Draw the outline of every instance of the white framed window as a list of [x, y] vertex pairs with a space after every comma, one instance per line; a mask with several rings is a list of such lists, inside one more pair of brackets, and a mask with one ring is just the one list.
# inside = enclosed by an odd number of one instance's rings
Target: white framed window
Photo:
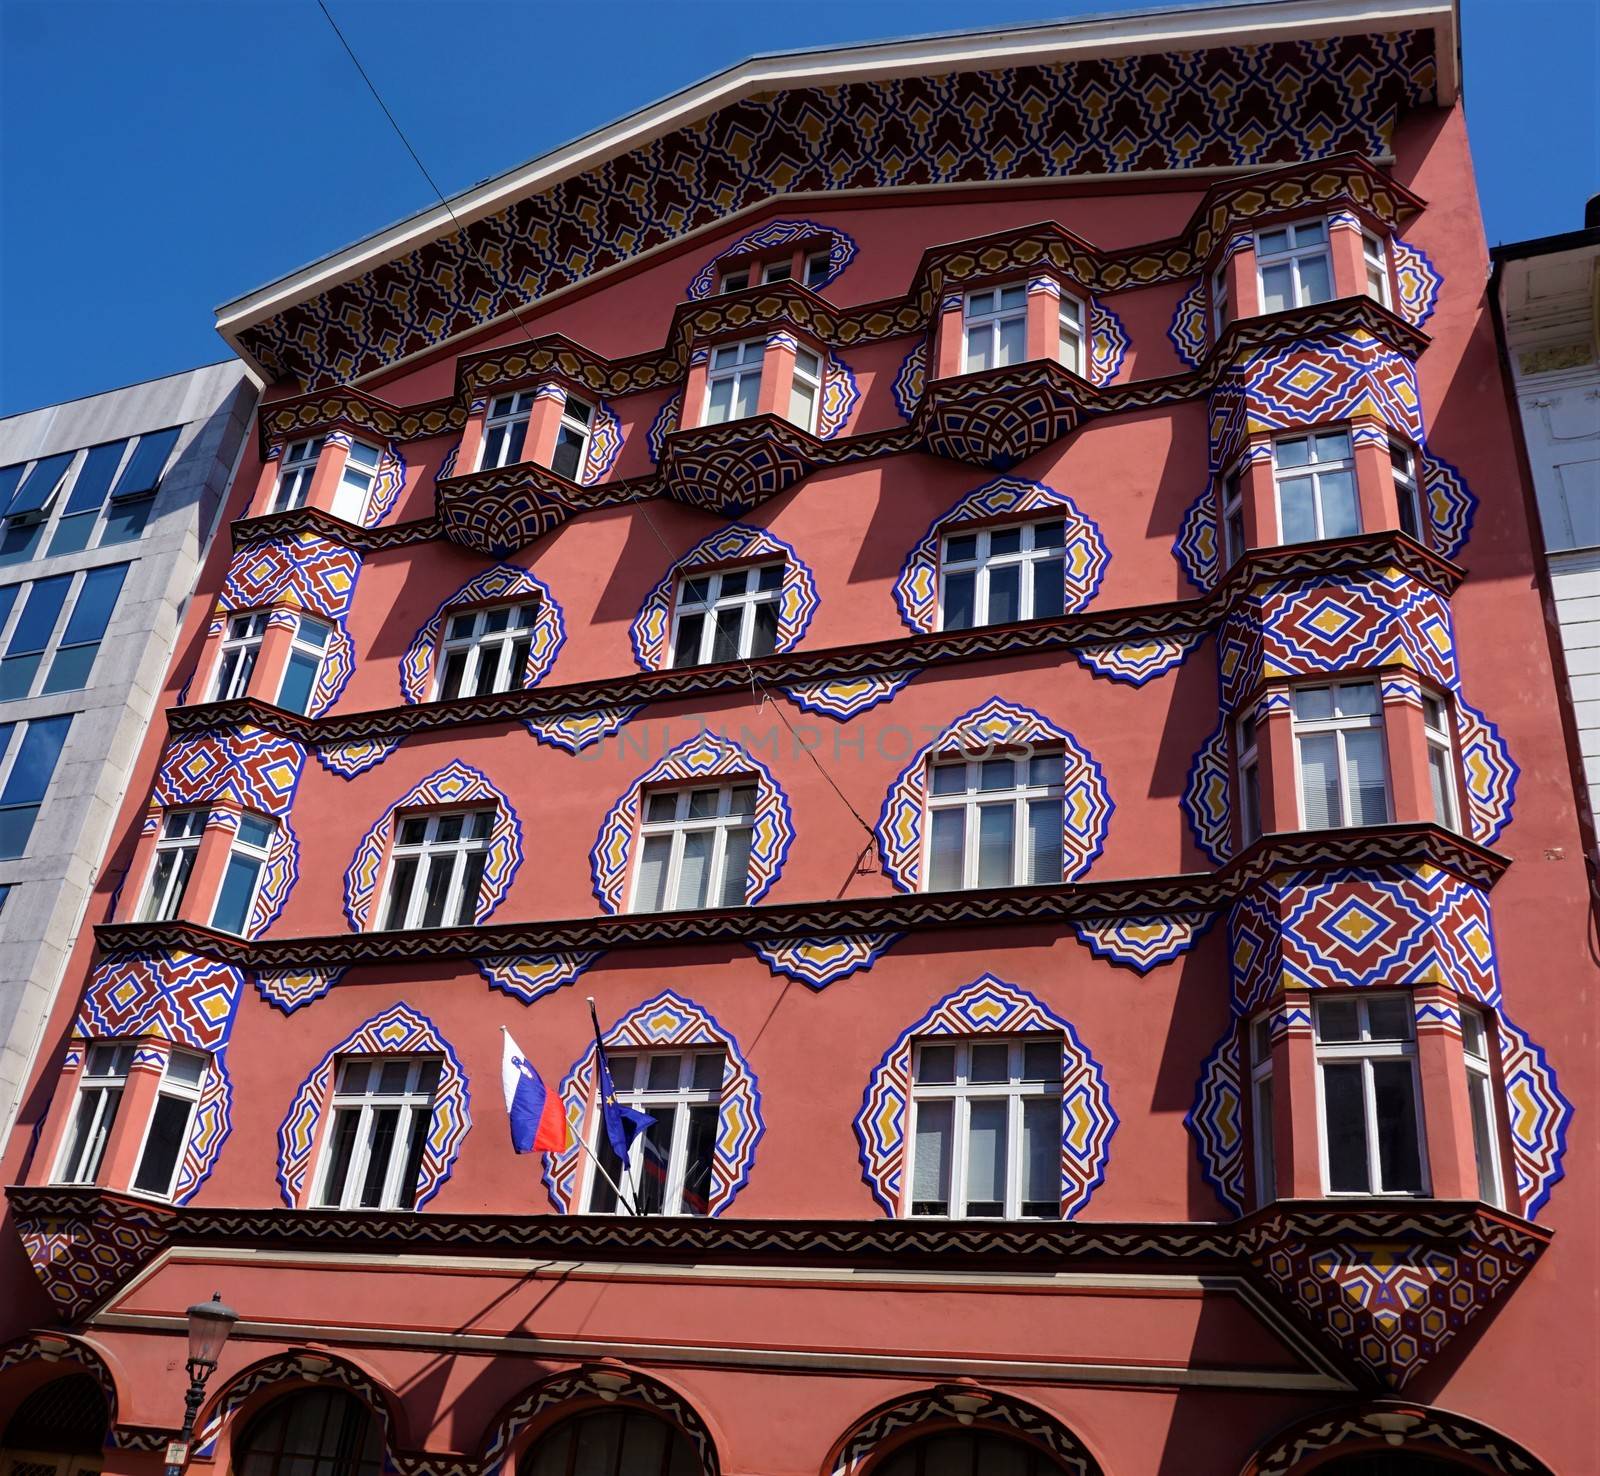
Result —
[[358, 525], [364, 524], [382, 456], [381, 449], [360, 441], [352, 441], [348, 449], [338, 485], [335, 490], [331, 511], [333, 515], [347, 522]]
[[1243, 498], [1245, 479], [1243, 467], [1237, 467], [1225, 477], [1223, 488], [1223, 552], [1226, 567], [1230, 567], [1240, 559], [1246, 550]]
[[189, 1137], [190, 1129], [209, 1068], [208, 1057], [175, 1049], [169, 1054], [157, 1099], [146, 1129], [131, 1187], [136, 1191], [164, 1199], [170, 1197], [177, 1170]]
[[1058, 1219], [1061, 1213], [1062, 1089], [1062, 1052], [1059, 1038], [1036, 1035], [1012, 1039], [932, 1039], [914, 1043], [911, 1123], [908, 1136], [907, 1209], [910, 1215], [957, 1218]]
[[559, 421], [551, 468], [557, 475], [575, 483], [581, 480], [582, 472], [589, 450], [593, 416], [593, 408], [585, 402], [569, 395], [564, 402]]
[[822, 379], [822, 366], [820, 356], [806, 349], [796, 349], [788, 418], [807, 432], [815, 432]]
[[1422, 505], [1416, 473], [1415, 457], [1410, 447], [1399, 441], [1390, 441], [1390, 457], [1396, 496], [1399, 526], [1402, 532], [1419, 542], [1427, 543], [1423, 532]]
[[793, 279], [793, 262], [791, 258], [784, 259], [768, 262], [761, 269], [761, 280], [763, 284], [770, 284]]
[[708, 373], [705, 424], [715, 424], [753, 416], [757, 413], [765, 347], [765, 341], [758, 339], [736, 344], [716, 346], [712, 351]]
[[963, 372], [974, 372], [1022, 362], [1027, 356], [1027, 288], [1024, 282], [969, 292], [965, 298]]
[[292, 443], [284, 450], [270, 511], [281, 512], [306, 506], [317, 462], [324, 444], [325, 437], [316, 437]]
[[1063, 293], [1060, 299], [1058, 318], [1059, 330], [1058, 357], [1064, 367], [1081, 376], [1086, 374], [1084, 356], [1084, 312], [1082, 303], [1075, 297]]
[[408, 1210], [414, 1207], [418, 1175], [430, 1126], [441, 1064], [437, 1057], [351, 1057], [340, 1060], [332, 1102], [332, 1117], [324, 1145], [315, 1202], [320, 1208]]
[[951, 630], [1057, 616], [1063, 613], [1065, 586], [1063, 521], [1049, 521], [945, 535], [941, 551], [940, 590], [940, 629]]
[[478, 470], [494, 469], [521, 462], [534, 398], [532, 390], [499, 395], [491, 400], [486, 420]]
[[1369, 995], [1344, 993], [1314, 1001], [1313, 1019], [1321, 1128], [1324, 1193], [1336, 1195], [1419, 1195], [1427, 1193], [1425, 1148], [1415, 1054], [1413, 1008], [1409, 994]]
[[233, 840], [211, 920], [212, 927], [234, 934], [243, 934], [258, 892], [276, 830], [275, 822], [263, 816], [247, 813], [240, 816], [238, 829]]
[[1063, 813], [1063, 755], [1033, 755], [941, 759], [930, 762], [927, 792], [926, 889], [932, 891], [1057, 883], [1062, 879]]
[[650, 792], [644, 796], [640, 857], [635, 879], [632, 911], [639, 912], [745, 906], [757, 791], [753, 783], [733, 782], [714, 787]]
[[465, 610], [449, 617], [440, 651], [438, 686], [435, 699], [440, 701], [514, 690], [522, 686], [537, 612], [537, 602], [530, 602]]
[[163, 817], [145, 897], [138, 919], [143, 922], [169, 921], [177, 916], [183, 900], [207, 818], [207, 809], [169, 810]]
[[1373, 233], [1362, 231], [1365, 278], [1365, 289], [1368, 295], [1385, 307], [1391, 307], [1390, 281], [1387, 253], [1384, 241]]
[[677, 668], [771, 655], [776, 648], [784, 565], [780, 563], [684, 577], [680, 582], [674, 610], [673, 665]]
[[1450, 711], [1443, 699], [1425, 692], [1422, 696], [1423, 724], [1427, 752], [1434, 819], [1441, 825], [1453, 830], [1461, 829], [1456, 782], [1456, 765]]
[[218, 702], [239, 699], [247, 695], [253, 670], [259, 655], [268, 620], [268, 611], [235, 613], [228, 617], [221, 646], [210, 700]]
[[332, 632], [331, 626], [302, 613], [297, 618], [288, 656], [276, 699], [276, 705], [289, 711], [304, 714], [308, 709], [311, 697], [321, 673]]
[[[589, 1133], [605, 1176], [590, 1165], [587, 1204], [589, 1213], [628, 1213], [630, 1205], [641, 1214], [703, 1216], [709, 1213], [713, 1164], [726, 1059], [722, 1050], [693, 1050], [681, 1052], [661, 1051], [608, 1057], [619, 1102], [655, 1117], [655, 1122], [636, 1139], [624, 1169], [600, 1123], [600, 1104], [596, 1101]], [[621, 1189], [626, 1202], [621, 1205], [606, 1175]]]
[[751, 267], [746, 264], [722, 272], [718, 291], [724, 293], [741, 290], [749, 286], [751, 278]]
[[69, 1128], [53, 1177], [55, 1183], [93, 1184], [98, 1174], [111, 1130], [116, 1119], [134, 1052], [134, 1045], [123, 1041], [89, 1044]]
[[1293, 732], [1300, 801], [1301, 829], [1314, 829], [1386, 823], [1390, 816], [1383, 724], [1377, 686], [1370, 681], [1296, 688], [1293, 693]]
[[1499, 1149], [1499, 1122], [1490, 1056], [1491, 1037], [1484, 1013], [1471, 1007], [1461, 1007], [1464, 1062], [1466, 1069], [1469, 1113], [1472, 1126], [1479, 1198], [1497, 1208], [1506, 1208]]
[[388, 896], [382, 926], [387, 930], [469, 925], [474, 922], [495, 814], [491, 809], [403, 815], [398, 819], [390, 865]]
[[1211, 280], [1211, 304], [1213, 340], [1220, 339], [1227, 324], [1229, 307], [1227, 265], [1225, 263], [1213, 273]]
[[1280, 542], [1291, 543], [1353, 536], [1362, 531], [1350, 438], [1347, 431], [1335, 430], [1278, 439], [1273, 444], [1274, 470], [1280, 526]]
[[1249, 1030], [1251, 1070], [1251, 1125], [1256, 1201], [1259, 1208], [1277, 1198], [1275, 1156], [1273, 1087], [1270, 1016], [1261, 1016], [1252, 1021]]
[[805, 260], [805, 285], [813, 290], [819, 290], [826, 282], [830, 266], [830, 257], [827, 249], [809, 253]]
[[1256, 259], [1262, 313], [1270, 313], [1329, 301], [1333, 295], [1326, 221], [1319, 218], [1256, 232]]
[[1241, 822], [1242, 842], [1247, 845], [1262, 834], [1260, 773], [1257, 723], [1253, 714], [1245, 714], [1239, 719], [1237, 727], [1238, 768], [1240, 783]]

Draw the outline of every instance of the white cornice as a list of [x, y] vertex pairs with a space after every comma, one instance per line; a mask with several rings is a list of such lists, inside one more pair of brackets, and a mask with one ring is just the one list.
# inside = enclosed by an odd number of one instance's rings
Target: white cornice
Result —
[[1241, 0], [1237, 3], [1098, 16], [1034, 26], [937, 35], [832, 49], [758, 55], [450, 198], [449, 206], [432, 206], [216, 309], [218, 331], [237, 349], [237, 336], [245, 329], [455, 229], [453, 219], [465, 225], [675, 129], [685, 126], [742, 97], [782, 88], [825, 85], [998, 66], [1041, 65], [1093, 56], [1114, 56], [1384, 31], [1429, 29], [1434, 32], [1438, 99], [1452, 102], [1457, 88], [1455, 2], [1451, 0]]

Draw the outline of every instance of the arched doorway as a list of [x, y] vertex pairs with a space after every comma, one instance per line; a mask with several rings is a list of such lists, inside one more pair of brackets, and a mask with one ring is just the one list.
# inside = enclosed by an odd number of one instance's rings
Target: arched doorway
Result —
[[45, 1383], [27, 1396], [14, 1412], [0, 1438], [0, 1476], [91, 1476], [101, 1470], [101, 1456], [109, 1422], [109, 1409], [98, 1381], [90, 1374], [74, 1374]]
[[384, 1438], [379, 1422], [361, 1401], [340, 1389], [308, 1388], [276, 1398], [256, 1415], [233, 1446], [231, 1464], [232, 1476], [381, 1476], [384, 1460]]
[[942, 1430], [898, 1447], [885, 1460], [870, 1467], [870, 1476], [1058, 1476], [1064, 1469], [1038, 1447], [999, 1432], [971, 1430]]
[[532, 1444], [518, 1460], [517, 1476], [700, 1476], [702, 1466], [686, 1437], [676, 1427], [651, 1412], [635, 1408], [600, 1408], [587, 1410], [560, 1422]]

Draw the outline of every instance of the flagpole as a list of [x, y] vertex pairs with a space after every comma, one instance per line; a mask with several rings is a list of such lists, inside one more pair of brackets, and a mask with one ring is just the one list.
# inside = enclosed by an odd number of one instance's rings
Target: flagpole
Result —
[[[600, 1067], [605, 1061], [605, 1051], [598, 1022], [595, 1000], [589, 995], [586, 1000], [591, 1018], [597, 1052], [597, 1090], [599, 1090]], [[624, 1203], [635, 1217], [641, 1217], [641, 1213], [631, 1195], [625, 1197], [613, 1182], [613, 1188], [618, 1193], [619, 1203]], [[599, 1166], [599, 1161], [585, 1143], [585, 1151], [589, 1151], [591, 1159]], [[625, 1160], [622, 1165], [625, 1177], [627, 1164]], [[602, 1103], [602, 1121], [604, 1114], [604, 1104]], [[608, 1174], [607, 1181], [612, 1182]], [[608, 1068], [605, 1075], [609, 1076]]]

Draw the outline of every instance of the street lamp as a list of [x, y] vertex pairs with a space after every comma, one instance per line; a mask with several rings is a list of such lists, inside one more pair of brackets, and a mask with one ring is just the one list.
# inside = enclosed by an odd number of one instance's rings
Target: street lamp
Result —
[[188, 1309], [188, 1352], [186, 1367], [190, 1382], [185, 1398], [185, 1413], [180, 1439], [168, 1445], [165, 1476], [179, 1476], [188, 1455], [188, 1446], [203, 1399], [205, 1383], [217, 1366], [221, 1350], [239, 1315], [220, 1300], [220, 1293], [215, 1293], [210, 1301], [195, 1304]]

